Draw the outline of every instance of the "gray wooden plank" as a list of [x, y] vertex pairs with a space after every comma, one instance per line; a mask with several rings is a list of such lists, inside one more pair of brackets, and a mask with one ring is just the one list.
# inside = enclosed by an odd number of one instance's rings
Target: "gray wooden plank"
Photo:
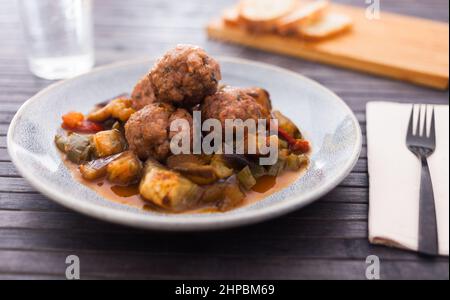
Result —
[[1, 162], [0, 160], [0, 177], [16, 177], [20, 176], [18, 172], [14, 166], [11, 162]]
[[0, 136], [6, 136], [9, 126], [8, 124], [0, 124]]
[[[80, 226], [95, 225], [100, 221], [85, 217], [76, 213], [70, 212], [38, 211], [16, 211], [0, 210], [0, 228], [30, 228], [49, 229], [68, 228]], [[367, 220], [367, 204], [341, 203], [326, 203], [318, 202], [285, 217], [302, 220], [334, 220], [363, 221]]]
[[68, 212], [69, 210], [63, 207], [39, 193], [20, 193], [0, 192], [0, 210], [6, 210], [29, 211], [50, 211], [57, 212], [59, 211]]
[[[104, 276], [110, 279], [118, 278], [137, 279], [182, 279], [189, 278], [214, 280], [235, 279], [365, 279], [365, 271], [367, 266], [364, 260], [342, 260], [300, 259], [296, 257], [260, 257], [254, 256], [246, 257], [207, 255], [200, 254], [190, 256], [187, 260], [185, 255], [168, 255], [134, 254], [131, 260], [129, 254], [105, 253], [83, 253], [79, 255], [81, 276]], [[75, 254], [71, 251], [55, 252], [1, 251], [0, 260], [4, 262], [0, 267], [0, 272], [13, 273], [18, 271], [30, 273], [59, 274], [64, 277], [66, 267], [65, 260], [68, 255]], [[381, 261], [381, 278], [386, 279], [405, 278], [403, 279], [448, 279], [448, 262], [398, 261]]]
[[15, 112], [0, 111], [0, 124], [9, 124], [11, 121], [15, 113]]
[[4, 162], [6, 161], [10, 161], [10, 158], [8, 152], [7, 154], [7, 149], [3, 148], [0, 148], [0, 161]]
[[[232, 231], [191, 235], [178, 235], [156, 234], [140, 231], [102, 232], [101, 236], [75, 231], [55, 231], [0, 229], [1, 236], [0, 245], [0, 250], [51, 251], [69, 251], [75, 253], [121, 253], [157, 255], [163, 253], [167, 255], [194, 255], [200, 252], [204, 255], [233, 256], [249, 257], [266, 256], [286, 257], [290, 256], [302, 259], [346, 259], [363, 260], [369, 255], [376, 255], [382, 260], [421, 261], [425, 262], [429, 261], [412, 252], [406, 252], [368, 244], [366, 238], [351, 237], [345, 236], [345, 238], [322, 236], [317, 238], [309, 234], [306, 229], [316, 232], [320, 224], [297, 224], [305, 228], [300, 234], [290, 235], [280, 230], [271, 230], [264, 235], [271, 239], [263, 238], [260, 230], [244, 230], [245, 235], [237, 231]], [[438, 258], [433, 261], [449, 261], [445, 258]], [[235, 243], [228, 243], [228, 239], [233, 239]], [[306, 232], [306, 237], [301, 233]]]

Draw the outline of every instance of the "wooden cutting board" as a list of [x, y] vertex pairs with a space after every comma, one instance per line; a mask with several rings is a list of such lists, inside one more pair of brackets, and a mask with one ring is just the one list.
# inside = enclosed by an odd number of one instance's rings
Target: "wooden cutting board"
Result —
[[241, 28], [225, 26], [221, 20], [216, 20], [210, 23], [207, 29], [209, 37], [277, 53], [285, 54], [311, 60], [384, 76], [439, 89], [448, 89], [449, 75], [449, 24], [383, 12], [380, 20], [370, 20], [366, 18], [364, 9], [344, 5], [332, 4], [329, 10], [342, 12], [353, 18], [354, 25], [351, 31], [328, 40], [317, 42], [306, 42], [294, 37], [284, 37], [274, 34], [257, 35], [249, 33]]

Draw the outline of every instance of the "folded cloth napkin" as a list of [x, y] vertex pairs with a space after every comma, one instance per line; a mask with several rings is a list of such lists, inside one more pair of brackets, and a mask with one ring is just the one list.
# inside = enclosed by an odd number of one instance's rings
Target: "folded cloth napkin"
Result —
[[[419, 195], [421, 172], [421, 163], [407, 148], [405, 143], [409, 118], [411, 113], [412, 105], [386, 102], [369, 102], [366, 107], [367, 121], [369, 192], [369, 239], [371, 243], [388, 245], [418, 251]], [[428, 159], [434, 192], [438, 228], [439, 250], [440, 255], [449, 256], [449, 105], [435, 105], [436, 129], [436, 151]], [[419, 108], [415, 107], [415, 118], [417, 119]], [[428, 128], [432, 118], [428, 118]], [[424, 115], [424, 109], [420, 112]]]

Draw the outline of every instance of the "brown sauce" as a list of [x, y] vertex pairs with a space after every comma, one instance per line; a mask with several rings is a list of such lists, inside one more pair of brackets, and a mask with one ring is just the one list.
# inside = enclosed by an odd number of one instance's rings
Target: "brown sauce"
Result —
[[[65, 159], [62, 159], [71, 172], [73, 177], [79, 182], [90, 188], [105, 198], [111, 201], [122, 204], [127, 205], [141, 209], [155, 211], [164, 211], [149, 202], [144, 200], [139, 194], [138, 183], [130, 186], [122, 186], [111, 183], [105, 178], [92, 181], [88, 181], [82, 178], [81, 174], [77, 165]], [[246, 192], [246, 196], [239, 206], [240, 207], [252, 204], [265, 198], [281, 190], [295, 182], [303, 173], [303, 171], [293, 172], [286, 171], [281, 175], [276, 177], [272, 176], [264, 176], [258, 179], [256, 184], [251, 190]], [[214, 206], [209, 206], [183, 212], [184, 213], [204, 213], [221, 212]]]

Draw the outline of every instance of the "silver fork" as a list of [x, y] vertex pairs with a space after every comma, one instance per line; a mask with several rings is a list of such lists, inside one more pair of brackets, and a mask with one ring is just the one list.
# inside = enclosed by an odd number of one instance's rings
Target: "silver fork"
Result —
[[420, 104], [419, 109], [419, 115], [415, 134], [413, 129], [414, 105], [412, 109], [407, 132], [406, 142], [408, 149], [418, 157], [421, 161], [422, 166], [421, 171], [420, 199], [419, 206], [419, 240], [418, 251], [423, 254], [430, 255], [438, 255], [438, 248], [437, 225], [435, 205], [432, 183], [427, 158], [434, 153], [436, 146], [435, 119], [434, 109], [432, 106], [432, 114], [431, 127], [429, 135], [427, 133], [427, 118], [428, 106], [425, 107], [425, 113], [423, 131], [421, 129], [421, 117], [422, 107]]

